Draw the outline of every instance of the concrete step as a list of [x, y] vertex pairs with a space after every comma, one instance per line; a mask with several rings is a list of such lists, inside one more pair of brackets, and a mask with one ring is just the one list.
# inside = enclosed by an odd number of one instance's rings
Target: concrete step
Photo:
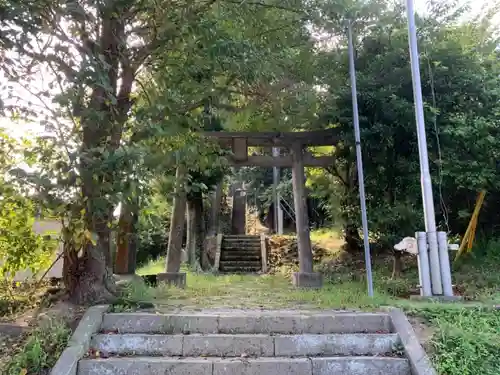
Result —
[[243, 246], [247, 245], [251, 245], [260, 246], [260, 239], [255, 240], [247, 239], [243, 239], [234, 238], [230, 239], [222, 239], [222, 245], [230, 245], [234, 246], [239, 245]]
[[247, 251], [245, 250], [261, 251], [261, 247], [260, 244], [252, 243], [224, 243], [224, 241], [221, 245], [221, 249], [223, 249], [235, 251]]
[[213, 334], [217, 333], [232, 334], [256, 334], [260, 333], [269, 334], [299, 334], [303, 333], [320, 334], [349, 333], [392, 333], [392, 326], [388, 315], [383, 313], [351, 313], [343, 312], [321, 313], [298, 313], [284, 310], [285, 311], [241, 312], [201, 313], [157, 314], [136, 312], [132, 313], [108, 313], [104, 315], [101, 328], [103, 332], [137, 333], [166, 333]]
[[244, 252], [248, 251], [257, 252], [261, 253], [261, 248], [260, 244], [222, 244], [221, 248], [222, 250], [233, 251]]
[[309, 358], [235, 358], [227, 359], [206, 357], [202, 358], [142, 357], [128, 358], [124, 357], [118, 358], [81, 359], [78, 366], [78, 375], [97, 375], [101, 374], [112, 375], [158, 375], [162, 374], [177, 375], [337, 375], [411, 375], [409, 363], [406, 359], [385, 357], [331, 357]]
[[247, 261], [249, 260], [242, 261], [244, 260], [233, 261], [225, 260], [221, 260], [220, 262], [220, 266], [223, 267], [227, 267], [248, 268], [255, 268], [260, 269], [262, 265], [261, 261], [259, 260], [253, 260]]
[[136, 334], [99, 334], [92, 338], [91, 347], [100, 352], [111, 355], [174, 356], [190, 357], [207, 356], [220, 357], [240, 357], [244, 355], [251, 357], [286, 357], [309, 356], [364, 355], [382, 355], [392, 353], [400, 342], [397, 334], [325, 334], [277, 335], [255, 334], [213, 334], [203, 335], [199, 334], [185, 335]]
[[221, 265], [219, 268], [219, 271], [224, 274], [255, 274], [261, 271], [261, 267], [249, 267], [229, 266], [225, 266]]
[[234, 239], [253, 240], [260, 240], [260, 235], [223, 235], [223, 239], [230, 239], [228, 240]]
[[236, 253], [238, 254], [225, 252], [223, 251], [221, 255], [220, 261], [257, 261], [261, 262], [261, 257], [260, 253], [258, 254]]

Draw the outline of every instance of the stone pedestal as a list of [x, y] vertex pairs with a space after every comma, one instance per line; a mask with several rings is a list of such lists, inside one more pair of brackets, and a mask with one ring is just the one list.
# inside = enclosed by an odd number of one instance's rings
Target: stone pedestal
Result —
[[161, 273], [157, 275], [157, 280], [160, 284], [162, 282], [172, 286], [175, 286], [179, 288], [185, 288], [186, 284], [186, 273], [180, 272], [164, 272], [166, 273]]
[[301, 288], [305, 288], [318, 289], [322, 287], [323, 283], [322, 274], [313, 272], [297, 272], [292, 274], [292, 284], [297, 287]]
[[427, 296], [415, 295], [411, 295], [409, 300], [414, 300], [432, 302], [458, 302], [463, 300], [463, 296], [443, 296], [445, 295], [437, 296]]

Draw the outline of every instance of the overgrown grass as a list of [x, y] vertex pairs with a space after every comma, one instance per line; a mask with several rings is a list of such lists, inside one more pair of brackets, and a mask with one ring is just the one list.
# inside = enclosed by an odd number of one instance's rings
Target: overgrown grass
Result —
[[71, 334], [71, 331], [66, 323], [54, 320], [44, 322], [44, 324], [30, 333], [22, 348], [11, 348], [15, 352], [3, 371], [2, 374], [7, 375], [41, 375], [48, 374], [64, 349]]
[[165, 259], [161, 258], [163, 259], [156, 260], [152, 260], [140, 268], [135, 272], [139, 275], [152, 275], [160, 273], [164, 271], [165, 265]]
[[[372, 299], [366, 295], [366, 285], [362, 282], [351, 282], [340, 285], [326, 284], [321, 290], [302, 290], [292, 287], [289, 279], [283, 275], [217, 275], [206, 273], [195, 273], [185, 270], [187, 274], [187, 285], [185, 289], [171, 288], [161, 285], [156, 288], [151, 288], [141, 283], [134, 283], [129, 286], [128, 297], [133, 300], [152, 301], [159, 305], [176, 306], [184, 306], [196, 308], [208, 307], [259, 308], [334, 308], [338, 309], [351, 308], [371, 308], [384, 304], [391, 299], [387, 293], [379, 293]], [[156, 269], [159, 264], [151, 263], [137, 273], [145, 274]]]
[[426, 319], [429, 325], [433, 326], [436, 330], [431, 342], [431, 357], [439, 373], [445, 375], [500, 375], [500, 311], [483, 307], [468, 308], [458, 305], [435, 304], [426, 308], [416, 305], [410, 308], [409, 313]]

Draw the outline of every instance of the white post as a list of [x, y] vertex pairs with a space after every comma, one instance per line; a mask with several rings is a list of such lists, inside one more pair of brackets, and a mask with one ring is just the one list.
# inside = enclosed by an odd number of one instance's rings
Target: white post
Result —
[[429, 270], [429, 262], [427, 242], [427, 234], [424, 232], [418, 232], [416, 233], [418, 252], [418, 264], [420, 284], [421, 291], [421, 295], [427, 297], [431, 297], [432, 295], [431, 280]]
[[447, 233], [441, 231], [437, 233], [440, 259], [441, 272], [444, 296], [451, 297], [453, 296], [453, 291], [451, 274], [449, 257], [448, 248], [448, 244]]
[[283, 235], [284, 227], [283, 218], [284, 220], [283, 214], [283, 210], [281, 204], [281, 197], [279, 193], [277, 193], [278, 209], [278, 233], [279, 235]]
[[365, 262], [367, 281], [368, 294], [371, 298], [373, 295], [373, 286], [369, 240], [367, 214], [365, 194], [363, 168], [361, 147], [359, 121], [357, 97], [356, 76], [354, 58], [354, 52], [351, 22], [349, 20], [348, 30], [349, 67], [351, 86], [353, 113], [353, 118], [355, 138], [356, 152], [358, 179], [360, 200], [363, 232], [363, 237], [365, 257]]
[[[279, 182], [279, 170], [277, 167], [273, 167], [273, 201], [274, 205], [273, 216], [273, 220], [275, 233], [280, 234], [279, 227], [279, 221], [280, 199], [279, 194], [277, 190]], [[279, 157], [279, 149], [276, 147], [272, 147], [272, 153], [273, 157]]]
[[422, 191], [423, 204], [424, 208], [425, 224], [429, 245], [429, 250], [430, 270], [432, 285], [432, 292], [436, 295], [441, 295], [443, 291], [441, 279], [440, 260], [437, 239], [432, 184], [429, 169], [424, 115], [419, 64], [419, 59], [415, 21], [415, 13], [413, 0], [407, 0], [407, 11], [409, 44], [413, 87], [415, 112], [417, 128]]

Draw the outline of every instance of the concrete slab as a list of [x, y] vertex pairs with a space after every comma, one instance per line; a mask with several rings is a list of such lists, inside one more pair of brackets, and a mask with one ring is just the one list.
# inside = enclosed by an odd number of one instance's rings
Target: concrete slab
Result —
[[325, 357], [323, 358], [312, 358], [312, 375], [329, 375], [338, 374], [361, 375], [411, 375], [411, 370], [408, 360], [403, 358], [357, 357]]
[[238, 315], [228, 314], [219, 315], [219, 333], [236, 334], [267, 333], [280, 333], [285, 334], [290, 333], [295, 333], [300, 329], [301, 315], [283, 315], [247, 314]]
[[82, 345], [77, 345], [66, 348], [61, 355], [56, 363], [51, 370], [50, 375], [77, 375], [77, 371], [78, 361], [82, 358], [85, 353], [85, 351]]
[[198, 314], [181, 314], [177, 315], [166, 315], [163, 332], [170, 333], [199, 334], [203, 334], [218, 333], [219, 319], [218, 315]]
[[301, 314], [296, 312], [278, 311], [274, 312], [270, 311], [234, 312], [225, 311], [217, 312], [205, 312], [169, 314], [137, 313], [113, 313], [105, 314], [101, 330], [124, 333], [195, 333], [208, 334], [213, 333], [236, 334], [272, 333], [277, 334], [293, 334], [308, 333], [315, 334], [330, 333], [389, 333], [391, 328], [389, 315], [382, 313], [347, 313], [341, 312]]
[[163, 273], [158, 273], [157, 278], [158, 282], [162, 282], [172, 286], [175, 286], [179, 288], [185, 288], [186, 286], [186, 273], [178, 272], [167, 272]]
[[78, 362], [90, 348], [91, 337], [100, 329], [104, 314], [109, 308], [108, 304], [90, 307], [85, 313], [76, 329], [68, 342], [68, 346], [63, 352], [56, 363], [51, 370], [50, 375], [76, 375]]
[[414, 331], [406, 316], [402, 310], [393, 308], [389, 310], [389, 312], [394, 331], [398, 333], [399, 336], [404, 349], [405, 354], [408, 359], [412, 371], [412, 375], [437, 375], [436, 371], [433, 367], [429, 358], [420, 344], [419, 340]]
[[399, 338], [397, 334], [327, 334], [323, 335], [309, 334], [304, 334], [300, 335], [295, 335], [275, 336], [275, 356], [316, 356], [353, 355], [381, 355], [392, 352], [394, 348], [399, 342]]
[[99, 331], [102, 323], [104, 314], [109, 310], [109, 305], [97, 305], [89, 308], [85, 313], [74, 332], [69, 341], [68, 346], [78, 345], [82, 345], [85, 351], [88, 351], [92, 335]]
[[162, 333], [165, 323], [165, 315], [159, 315], [148, 313], [109, 313], [104, 315], [101, 330], [105, 332], [132, 333]]
[[145, 355], [156, 356], [160, 355], [167, 356], [183, 356], [183, 345], [184, 337], [181, 335], [162, 335], [140, 334], [123, 334], [119, 335], [113, 334], [101, 334], [93, 337], [91, 344], [93, 348], [107, 354], [132, 355]]
[[123, 357], [121, 358], [97, 359], [84, 359], [80, 361], [78, 368], [78, 375], [166, 375], [212, 375], [213, 361], [201, 358], [190, 358], [146, 357], [141, 357], [129, 358]]
[[321, 288], [323, 285], [323, 279], [322, 274], [318, 273], [297, 272], [292, 274], [292, 284], [295, 286], [300, 288], [317, 289]]
[[179, 333], [217, 333], [218, 327], [218, 316], [200, 313], [196, 314], [163, 314], [141, 313], [111, 313], [105, 315], [102, 324], [102, 330], [123, 333], [168, 333], [172, 334]]
[[321, 313], [304, 316], [301, 321], [301, 332], [306, 333], [322, 333], [326, 334], [343, 333], [389, 333], [392, 328], [389, 315], [384, 313], [335, 313], [327, 314]]
[[286, 358], [265, 358], [249, 359], [243, 358], [241, 359], [226, 359], [214, 362], [213, 375], [290, 375], [312, 375], [312, 366], [310, 360], [302, 358], [298, 359]]
[[226, 357], [241, 357], [241, 355], [255, 357], [272, 357], [274, 354], [274, 338], [267, 335], [232, 335], [221, 334], [217, 335], [193, 335], [185, 336], [183, 346], [183, 355], [189, 357], [203, 356]]

